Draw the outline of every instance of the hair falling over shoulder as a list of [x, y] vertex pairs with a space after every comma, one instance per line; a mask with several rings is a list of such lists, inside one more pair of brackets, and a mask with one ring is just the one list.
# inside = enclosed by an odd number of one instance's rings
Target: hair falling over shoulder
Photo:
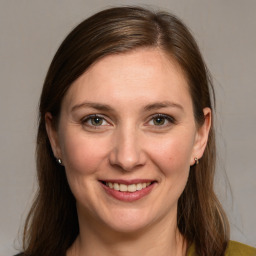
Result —
[[[52, 152], [46, 130], [44, 117], [47, 112], [51, 112], [57, 127], [62, 99], [73, 82], [87, 70], [91, 65], [104, 56], [131, 51], [141, 47], [157, 47], [176, 60], [184, 72], [187, 79], [192, 100], [195, 120], [199, 127], [204, 121], [203, 108], [208, 107], [213, 109], [214, 93], [210, 76], [196, 43], [188, 29], [178, 18], [171, 14], [163, 12], [156, 12], [138, 7], [116, 7], [99, 12], [81, 23], [68, 35], [59, 48], [52, 61], [45, 80], [40, 100], [37, 141], [37, 166], [38, 190], [25, 224], [23, 243], [25, 256], [43, 256], [64, 255], [76, 238], [79, 232], [75, 200], [69, 188], [65, 173], [65, 169], [57, 163]], [[192, 166], [186, 187], [178, 202], [178, 217], [177, 221], [179, 230], [185, 238], [189, 245], [194, 244], [199, 256], [223, 256], [229, 240], [229, 225], [225, 214], [214, 192], [215, 157], [216, 153], [213, 120], [212, 126], [204, 155], [199, 164]]]

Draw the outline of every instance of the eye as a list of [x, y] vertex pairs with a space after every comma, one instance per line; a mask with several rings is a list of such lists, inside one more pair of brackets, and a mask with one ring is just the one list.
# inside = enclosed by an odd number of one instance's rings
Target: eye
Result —
[[173, 124], [175, 123], [175, 119], [172, 117], [168, 115], [162, 114], [157, 114], [153, 116], [148, 123], [149, 125], [163, 127], [170, 126], [168, 125]]
[[106, 126], [110, 124], [105, 120], [105, 118], [101, 116], [94, 114], [96, 115], [90, 115], [86, 117], [82, 120], [82, 124], [90, 127], [96, 128], [102, 126]]

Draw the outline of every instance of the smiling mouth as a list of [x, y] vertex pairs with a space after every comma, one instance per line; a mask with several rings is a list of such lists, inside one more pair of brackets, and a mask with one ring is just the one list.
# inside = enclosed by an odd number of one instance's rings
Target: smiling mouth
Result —
[[113, 182], [107, 182], [101, 181], [104, 185], [114, 190], [122, 192], [134, 192], [139, 191], [146, 188], [151, 185], [155, 181], [151, 182], [146, 182], [130, 184], [129, 185], [121, 183]]
[[151, 192], [154, 188], [157, 182], [156, 180], [136, 179], [134, 180], [104, 180], [106, 181], [100, 180], [100, 182], [104, 190], [105, 190], [108, 195], [120, 201], [128, 202], [132, 202], [143, 198], [151, 193]]

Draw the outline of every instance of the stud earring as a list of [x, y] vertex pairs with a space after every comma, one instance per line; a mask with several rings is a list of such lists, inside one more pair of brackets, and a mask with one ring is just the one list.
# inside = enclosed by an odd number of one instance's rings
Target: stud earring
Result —
[[199, 159], [195, 157], [194, 160], [195, 160], [195, 164], [198, 165], [199, 163]]
[[56, 159], [59, 165], [63, 166], [62, 161], [60, 158], [58, 158]]

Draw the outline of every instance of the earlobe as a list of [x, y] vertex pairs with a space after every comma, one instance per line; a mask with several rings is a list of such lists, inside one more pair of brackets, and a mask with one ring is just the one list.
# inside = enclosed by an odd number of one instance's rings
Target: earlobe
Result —
[[194, 147], [193, 151], [193, 155], [191, 157], [191, 165], [194, 165], [195, 163], [195, 158], [199, 160], [202, 158], [204, 151], [206, 147], [210, 130], [211, 126], [211, 119], [212, 113], [210, 108], [205, 108], [203, 109], [204, 115], [204, 122], [198, 129], [196, 135]]
[[61, 158], [61, 152], [59, 144], [58, 136], [56, 128], [54, 124], [53, 118], [51, 113], [47, 112], [45, 115], [45, 122], [47, 134], [50, 142], [53, 153], [56, 159]]

